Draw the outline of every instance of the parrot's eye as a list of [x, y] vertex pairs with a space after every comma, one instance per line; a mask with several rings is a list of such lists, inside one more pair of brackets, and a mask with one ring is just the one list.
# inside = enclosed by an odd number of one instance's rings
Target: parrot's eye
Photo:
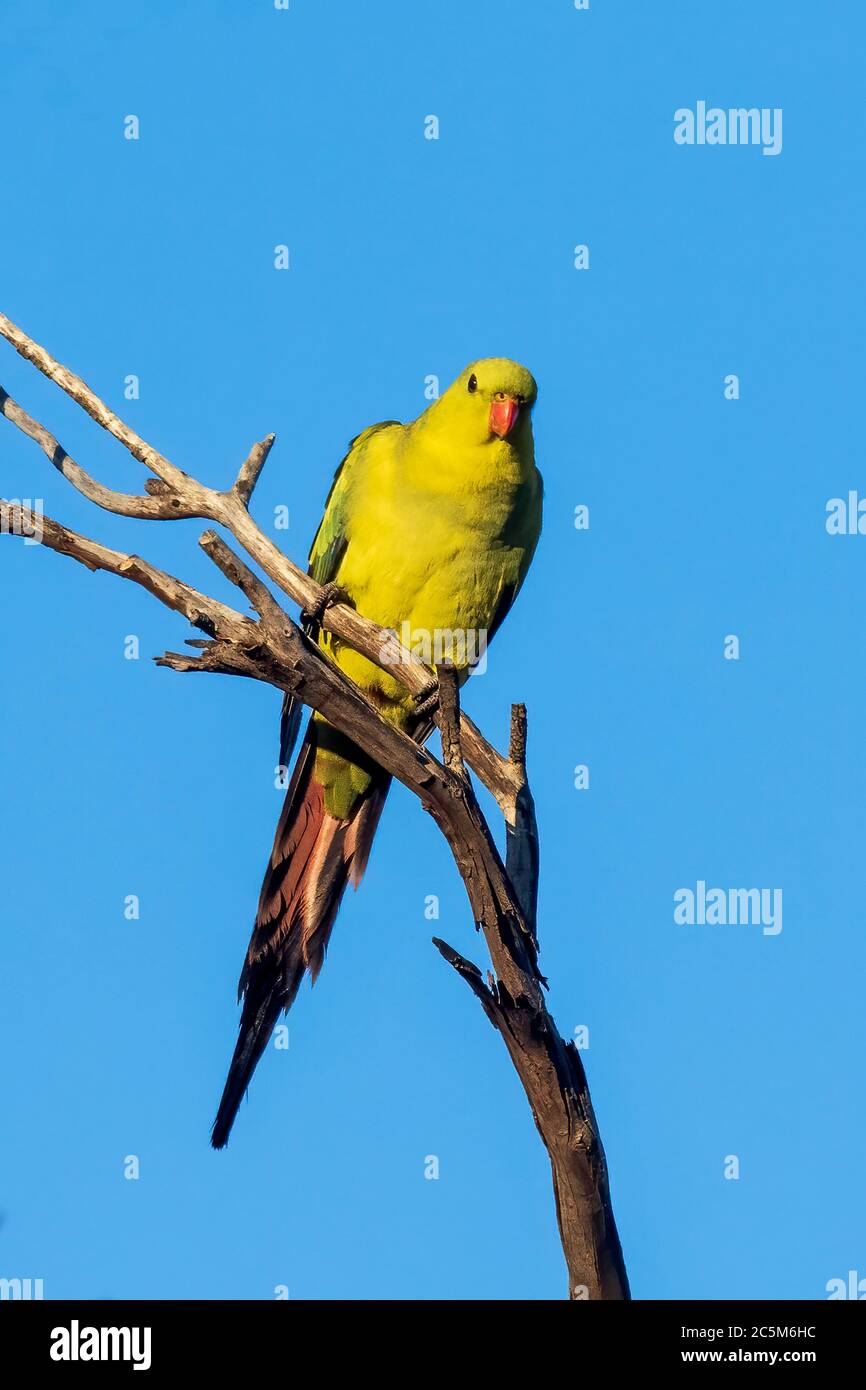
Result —
[[477, 377], [473, 372], [470, 377], [467, 384], [467, 388], [470, 394], [476, 392], [478, 386]]

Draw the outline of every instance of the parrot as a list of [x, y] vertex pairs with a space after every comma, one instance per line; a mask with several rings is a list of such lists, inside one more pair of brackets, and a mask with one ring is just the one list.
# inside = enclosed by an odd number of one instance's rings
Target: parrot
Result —
[[[435, 664], [450, 663], [462, 685], [512, 606], [527, 573], [541, 532], [543, 484], [535, 462], [532, 420], [537, 384], [528, 369], [507, 357], [475, 360], [410, 424], [389, 420], [369, 426], [353, 439], [335, 475], [309, 556], [308, 572], [323, 588], [319, 608], [301, 615], [307, 635], [365, 695], [382, 717], [423, 741], [434, 727], [421, 704], [395, 676], [322, 629], [325, 606], [344, 601], [384, 628], [427, 636], [423, 660], [438, 639]], [[306, 972], [315, 984], [346, 886], [361, 883], [391, 779], [360, 747], [313, 712], [289, 780], [238, 989], [242, 1009], [237, 1042], [211, 1134], [213, 1148], [225, 1147], [241, 1102], [281, 1012], [289, 1012]], [[301, 704], [287, 693], [281, 719], [280, 764], [287, 768], [300, 731]]]

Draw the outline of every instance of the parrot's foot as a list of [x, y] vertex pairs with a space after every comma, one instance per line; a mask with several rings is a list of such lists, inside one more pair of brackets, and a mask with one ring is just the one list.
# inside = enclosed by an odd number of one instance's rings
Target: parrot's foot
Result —
[[432, 679], [414, 696], [414, 706], [416, 716], [423, 717], [432, 715], [437, 710], [439, 702], [439, 687], [438, 680]]
[[303, 610], [301, 616], [304, 624], [320, 624], [327, 608], [345, 600], [346, 596], [336, 583], [330, 582], [323, 586], [320, 596], [310, 608]]

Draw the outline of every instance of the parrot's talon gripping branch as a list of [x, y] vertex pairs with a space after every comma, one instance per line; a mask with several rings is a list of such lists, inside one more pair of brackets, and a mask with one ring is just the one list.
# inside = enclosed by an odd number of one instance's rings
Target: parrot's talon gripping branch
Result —
[[312, 603], [304, 607], [301, 616], [303, 624], [320, 626], [327, 610], [335, 605], [346, 601], [346, 596], [337, 583], [329, 582], [322, 586], [319, 593]]
[[439, 681], [431, 678], [422, 688], [415, 693], [413, 698], [415, 715], [420, 719], [431, 718], [438, 714], [439, 706]]
[[[310, 642], [258, 576], [211, 530], [201, 536], [201, 547], [248, 601], [257, 616], [249, 617], [135, 556], [112, 550], [20, 504], [0, 501], [0, 533], [29, 537], [93, 570], [102, 570], [137, 584], [208, 636], [185, 654], [166, 652], [157, 663], [179, 672], [214, 672], [262, 681], [301, 701], [362, 750], [376, 767], [400, 780], [432, 815], [446, 839], [465, 887], [473, 919], [483, 932], [493, 968], [486, 981], [477, 967], [439, 940], [436, 947], [469, 984], [504, 1043], [525, 1092], [551, 1162], [559, 1228], [567, 1265], [570, 1298], [628, 1299], [629, 1287], [613, 1215], [605, 1157], [579, 1052], [560, 1035], [547, 1009], [537, 961], [536, 915], [538, 839], [525, 765], [526, 717], [522, 705], [513, 709], [509, 759], [501, 756], [459, 710], [456, 674], [439, 670], [440, 682], [431, 682], [429, 668], [400, 646], [394, 635], [331, 596], [321, 614], [321, 627], [400, 680], [413, 695], [435, 696], [443, 739], [443, 763], [382, 714], [318, 646]], [[36, 443], [77, 491], [104, 510], [131, 517], [168, 520], [198, 517], [226, 528], [269, 579], [309, 614], [321, 598], [319, 586], [285, 556], [251, 519], [247, 504], [274, 439], [270, 436], [254, 447], [229, 492], [218, 492], [189, 476], [135, 434], [80, 380], [0, 313], [0, 334], [154, 474], [141, 497], [106, 489], [72, 461], [50, 433], [0, 390], [0, 413]], [[464, 769], [464, 759], [496, 798], [506, 820], [507, 853], [504, 866]], [[497, 413], [497, 432], [513, 421]]]

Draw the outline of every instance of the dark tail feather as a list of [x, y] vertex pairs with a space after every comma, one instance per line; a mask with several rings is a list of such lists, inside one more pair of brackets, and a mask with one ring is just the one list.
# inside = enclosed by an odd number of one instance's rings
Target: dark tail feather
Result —
[[280, 978], [273, 979], [269, 986], [262, 972], [258, 972], [254, 990], [252, 980], [245, 996], [238, 1039], [212, 1131], [211, 1142], [216, 1150], [226, 1145], [234, 1121], [255, 1069], [270, 1038], [281, 1010], [290, 1008], [306, 967], [294, 951], [295, 961], [284, 960]]
[[328, 940], [347, 882], [359, 886], [391, 779], [378, 769], [370, 790], [348, 820], [338, 820], [326, 812], [322, 789], [313, 777], [317, 731], [311, 723], [292, 774], [259, 902], [255, 926], [240, 980], [239, 997], [243, 998], [240, 1032], [212, 1132], [213, 1148], [224, 1147], [256, 1066], [270, 1038], [278, 1016], [291, 1007], [306, 969], [314, 981], [323, 963]]

